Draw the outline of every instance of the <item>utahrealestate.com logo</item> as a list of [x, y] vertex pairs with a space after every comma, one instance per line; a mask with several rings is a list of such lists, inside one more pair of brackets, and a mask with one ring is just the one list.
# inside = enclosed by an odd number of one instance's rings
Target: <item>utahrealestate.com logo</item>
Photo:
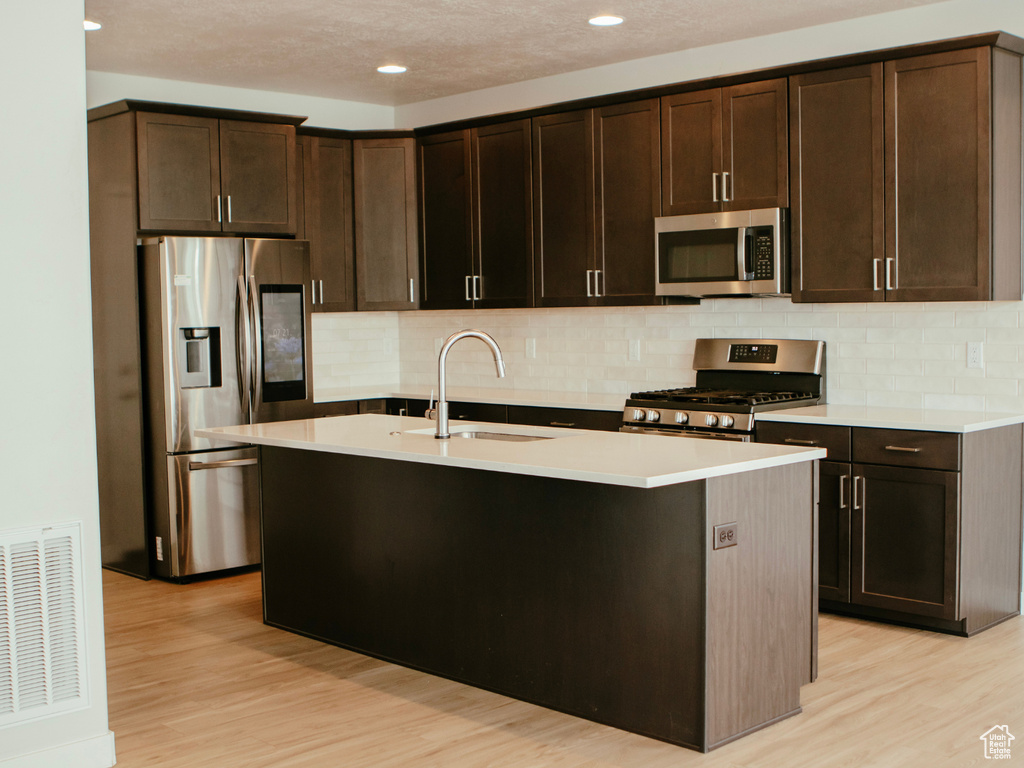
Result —
[[1011, 759], [1011, 743], [1015, 738], [1009, 731], [1006, 725], [998, 725], [993, 727], [978, 738], [984, 742], [985, 756], [986, 759]]

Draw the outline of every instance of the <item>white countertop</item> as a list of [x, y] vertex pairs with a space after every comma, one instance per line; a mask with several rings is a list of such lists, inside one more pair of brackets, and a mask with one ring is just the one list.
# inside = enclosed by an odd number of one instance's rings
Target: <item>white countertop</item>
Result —
[[965, 433], [1024, 423], [1024, 414], [950, 411], [843, 405], [819, 405], [763, 412], [756, 414], [757, 421], [798, 423], [843, 426]]
[[[556, 407], [619, 412], [623, 410], [628, 395], [541, 391], [506, 388], [496, 388], [447, 386], [447, 398], [449, 402], [466, 402], [543, 407]], [[385, 398], [400, 398], [430, 400], [431, 387], [397, 385], [392, 387], [315, 389], [314, 399], [316, 403]]]
[[495, 432], [549, 436], [559, 438], [522, 442], [458, 438], [437, 441], [432, 434], [436, 424], [424, 418], [364, 414], [197, 430], [199, 436], [234, 440], [238, 442], [327, 452], [643, 488], [651, 488], [824, 458], [824, 449], [680, 437], [491, 424], [452, 423], [451, 432], [475, 428]]

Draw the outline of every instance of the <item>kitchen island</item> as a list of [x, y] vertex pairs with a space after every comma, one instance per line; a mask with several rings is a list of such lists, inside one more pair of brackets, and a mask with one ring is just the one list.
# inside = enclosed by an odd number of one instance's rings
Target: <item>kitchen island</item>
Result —
[[[260, 445], [264, 608], [265, 622], [383, 659], [704, 752], [800, 711], [800, 686], [814, 679], [816, 659], [815, 508], [818, 449], [505, 425], [453, 424], [451, 440], [436, 440], [426, 419], [368, 414], [205, 430], [214, 436]], [[458, 432], [503, 432], [467, 439]]]

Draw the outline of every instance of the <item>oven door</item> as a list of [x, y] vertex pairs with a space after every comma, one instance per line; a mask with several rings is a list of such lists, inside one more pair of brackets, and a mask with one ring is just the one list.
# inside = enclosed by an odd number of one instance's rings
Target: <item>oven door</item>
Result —
[[751, 434], [742, 432], [736, 433], [721, 432], [692, 429], [681, 429], [675, 430], [625, 425], [620, 428], [619, 432], [647, 434], [708, 439], [714, 439], [744, 442], [751, 442]]

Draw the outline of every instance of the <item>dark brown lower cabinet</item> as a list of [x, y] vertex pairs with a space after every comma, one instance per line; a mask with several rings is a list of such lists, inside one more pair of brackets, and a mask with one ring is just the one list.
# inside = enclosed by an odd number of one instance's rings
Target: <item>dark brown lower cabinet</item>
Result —
[[887, 466], [852, 465], [852, 477], [857, 486], [852, 493], [851, 535], [851, 587], [849, 600], [855, 604], [950, 620], [957, 619], [957, 563], [959, 523], [959, 473], [955, 472]]
[[1021, 583], [1022, 427], [1015, 425], [961, 434], [928, 431], [861, 428], [762, 422], [757, 429], [757, 441], [826, 447], [831, 460], [819, 463], [818, 535], [819, 603], [821, 609], [965, 635], [973, 634], [1019, 613]]
[[819, 467], [819, 511], [818, 534], [819, 596], [823, 599], [850, 602], [850, 515], [851, 467], [848, 463], [827, 461], [821, 461]]

